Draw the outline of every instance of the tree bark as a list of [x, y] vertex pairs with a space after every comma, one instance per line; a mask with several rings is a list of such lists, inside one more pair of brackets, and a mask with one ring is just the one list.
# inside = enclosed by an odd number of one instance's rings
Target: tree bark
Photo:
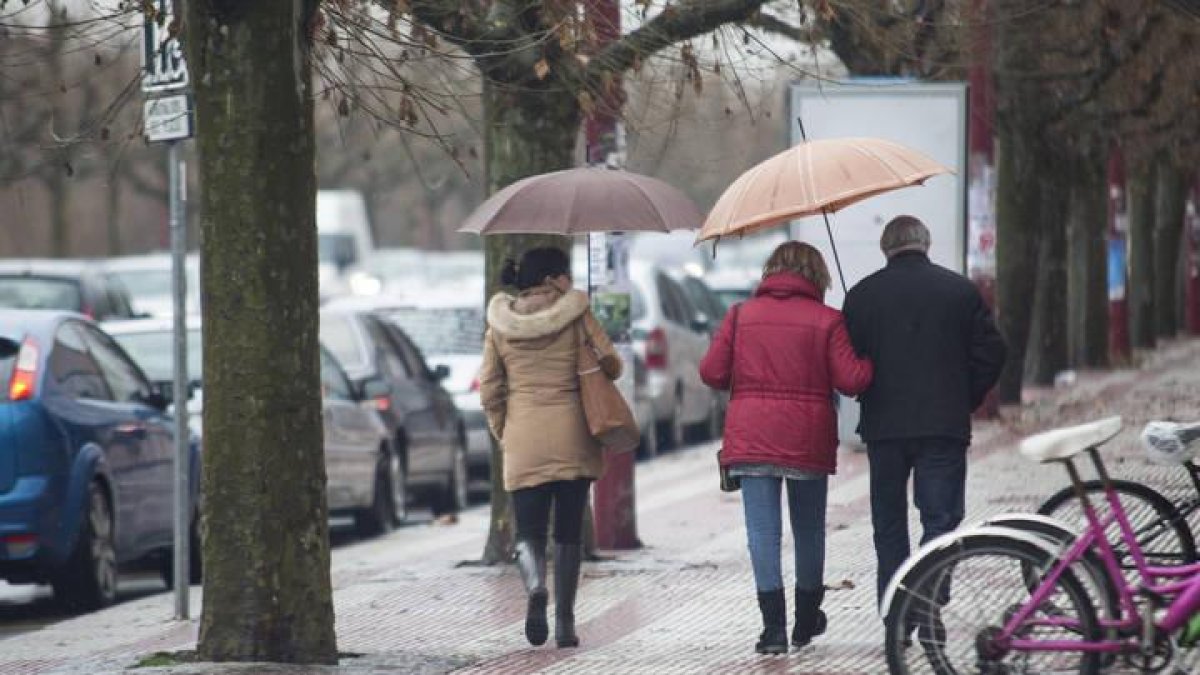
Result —
[[[520, 90], [492, 82], [484, 88], [485, 108], [486, 183], [489, 194], [527, 176], [574, 167], [576, 141], [580, 126], [581, 116], [577, 101], [571, 94], [558, 90]], [[510, 498], [503, 485], [503, 456], [497, 444], [493, 444], [491, 468], [491, 520], [482, 560], [486, 564], [506, 562], [512, 558], [513, 524]], [[572, 241], [568, 237], [549, 235], [494, 235], [485, 237], [485, 266], [487, 299], [500, 290], [499, 273], [507, 259], [518, 260], [525, 251], [540, 246], [556, 246], [570, 253]]]
[[1067, 307], [1066, 232], [1067, 200], [1061, 196], [1068, 194], [1069, 183], [1060, 164], [1048, 164], [1043, 167], [1043, 184], [1040, 203], [1039, 220], [1036, 224], [1038, 244], [1037, 276], [1030, 339], [1031, 351], [1027, 357], [1027, 377], [1040, 386], [1052, 384], [1056, 375], [1067, 367]]
[[1131, 346], [1136, 349], [1153, 349], [1156, 343], [1154, 293], [1155, 284], [1154, 223], [1155, 164], [1151, 162], [1132, 164], [1128, 180], [1129, 224], [1128, 241], [1128, 262], [1129, 268], [1127, 298], [1130, 316], [1130, 332]]
[[1075, 159], [1069, 196], [1067, 251], [1068, 277], [1067, 281], [1068, 343], [1069, 365], [1076, 368], [1086, 367], [1095, 368], [1108, 366], [1108, 317], [1106, 236], [1107, 232], [1105, 175], [1103, 162], [1097, 158], [1085, 156]]
[[997, 267], [997, 323], [1008, 347], [1008, 357], [996, 390], [1001, 403], [1019, 403], [1032, 315], [1032, 303], [1028, 300], [1034, 296], [1037, 276], [1036, 263], [1037, 242], [1034, 230], [1039, 214], [1041, 174], [1032, 135], [1010, 126], [1002, 126], [998, 134], [997, 151], [997, 184], [996, 207], [997, 229], [996, 261]]
[[204, 384], [206, 393], [204, 421], [204, 599], [198, 651], [205, 660], [334, 664], [338, 660], [333, 624], [317, 329], [318, 312], [313, 114], [307, 29], [316, 1], [240, 3], [194, 0], [186, 4], [187, 56], [195, 91], [201, 173]]
[[1156, 333], [1160, 337], [1175, 337], [1180, 327], [1178, 305], [1179, 287], [1178, 271], [1183, 231], [1183, 222], [1186, 206], [1186, 178], [1183, 171], [1172, 161], [1165, 159], [1158, 162], [1156, 177], [1154, 240], [1155, 275], [1154, 300]]

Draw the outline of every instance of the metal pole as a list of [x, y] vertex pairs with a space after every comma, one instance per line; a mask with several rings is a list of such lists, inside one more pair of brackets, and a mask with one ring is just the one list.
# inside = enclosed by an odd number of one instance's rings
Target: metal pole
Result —
[[181, 621], [189, 617], [189, 483], [189, 447], [190, 436], [187, 417], [187, 406], [189, 379], [187, 369], [186, 282], [186, 224], [183, 215], [183, 167], [179, 141], [168, 142], [169, 208], [172, 260], [174, 319], [174, 364], [173, 395], [175, 422], [174, 484], [174, 555], [173, 566], [175, 601], [175, 618]]

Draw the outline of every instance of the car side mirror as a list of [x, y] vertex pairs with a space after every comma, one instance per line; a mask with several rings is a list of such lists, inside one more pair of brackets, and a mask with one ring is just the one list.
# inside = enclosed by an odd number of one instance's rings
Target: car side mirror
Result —
[[381, 378], [374, 377], [364, 381], [361, 386], [361, 398], [364, 400], [373, 400], [390, 396], [392, 392], [391, 386]]
[[0, 338], [0, 358], [9, 358], [15, 356], [20, 351], [21, 345], [19, 342], [5, 338]]
[[694, 316], [691, 323], [691, 327], [694, 332], [707, 333], [711, 327], [711, 321], [707, 314], [698, 311]]
[[150, 392], [141, 397], [141, 401], [146, 405], [161, 411], [166, 411], [172, 404], [172, 382], [155, 382]]
[[439, 382], [443, 381], [449, 377], [451, 373], [450, 368], [444, 364], [439, 364], [433, 369], [432, 374], [434, 380]]

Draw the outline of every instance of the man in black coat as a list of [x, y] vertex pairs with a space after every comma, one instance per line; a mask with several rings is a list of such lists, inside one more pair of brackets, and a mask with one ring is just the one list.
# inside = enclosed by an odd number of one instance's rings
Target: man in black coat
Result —
[[961, 275], [931, 262], [927, 255], [931, 241], [928, 228], [914, 216], [899, 216], [886, 225], [879, 244], [888, 261], [885, 267], [857, 284], [847, 295], [843, 309], [851, 339], [859, 354], [870, 358], [875, 366], [873, 382], [861, 398], [860, 434], [868, 446], [873, 529], [878, 564], [877, 589], [879, 602], [892, 576], [910, 553], [907, 519], [907, 483], [911, 473], [914, 481], [914, 497], [923, 528], [922, 544], [959, 526], [965, 513], [966, 452], [972, 436], [970, 416], [996, 382], [1006, 357], [1006, 347], [976, 286]]

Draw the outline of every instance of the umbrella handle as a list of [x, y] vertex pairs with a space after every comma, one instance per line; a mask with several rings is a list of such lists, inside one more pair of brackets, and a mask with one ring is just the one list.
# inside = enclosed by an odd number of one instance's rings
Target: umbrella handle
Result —
[[846, 283], [844, 277], [839, 255], [836, 247], [836, 243], [833, 237], [827, 211], [823, 209], [822, 214], [829, 239], [834, 256], [836, 266], [843, 291], [844, 296], [847, 292]]

